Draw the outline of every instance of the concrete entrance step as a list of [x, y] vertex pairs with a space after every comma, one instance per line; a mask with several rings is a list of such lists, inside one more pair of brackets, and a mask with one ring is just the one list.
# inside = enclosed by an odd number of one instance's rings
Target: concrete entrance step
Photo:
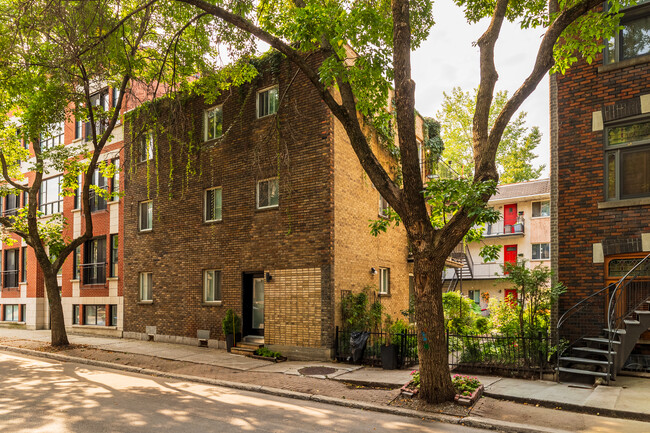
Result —
[[244, 342], [240, 342], [238, 343], [237, 344], [237, 348], [255, 350], [261, 347], [264, 347], [264, 344], [259, 344]]
[[243, 355], [245, 356], [253, 354], [256, 349], [257, 348], [246, 348], [238, 346], [236, 347], [232, 347], [231, 349], [231, 353], [236, 354]]

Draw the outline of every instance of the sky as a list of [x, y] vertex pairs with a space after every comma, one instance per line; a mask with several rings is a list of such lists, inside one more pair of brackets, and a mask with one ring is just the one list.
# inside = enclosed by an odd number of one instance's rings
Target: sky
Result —
[[[489, 21], [484, 20], [474, 25], [469, 25], [464, 17], [462, 9], [454, 4], [452, 0], [435, 0], [433, 14], [436, 22], [427, 40], [412, 54], [412, 76], [416, 83], [416, 108], [424, 116], [436, 117], [436, 112], [440, 110], [443, 99], [443, 91], [448, 93], [456, 86], [460, 86], [465, 92], [479, 86], [479, 48], [472, 45], [488, 27]], [[495, 62], [499, 77], [495, 90], [507, 90], [511, 94], [519, 87], [532, 68], [543, 30], [521, 30], [518, 25], [505, 22], [495, 50]], [[549, 137], [549, 81], [547, 76], [522, 106], [520, 110], [528, 113], [527, 126], [538, 126], [542, 134], [542, 140], [536, 152], [539, 156], [533, 161], [536, 166], [545, 164], [546, 168], [541, 177], [548, 177], [550, 164]]]

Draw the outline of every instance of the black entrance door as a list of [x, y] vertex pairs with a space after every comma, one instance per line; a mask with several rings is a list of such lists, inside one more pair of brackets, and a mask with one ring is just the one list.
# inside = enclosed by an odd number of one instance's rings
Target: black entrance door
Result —
[[243, 335], [255, 335], [264, 336], [264, 281], [263, 272], [257, 272], [253, 273], [243, 273], [243, 308], [242, 321]]

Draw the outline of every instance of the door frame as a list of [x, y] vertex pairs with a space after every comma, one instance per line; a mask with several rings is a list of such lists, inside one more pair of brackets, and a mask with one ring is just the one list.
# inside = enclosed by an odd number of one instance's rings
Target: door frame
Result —
[[242, 272], [242, 335], [244, 336], [253, 335], [264, 336], [264, 329], [252, 329], [252, 322], [253, 292], [253, 282], [255, 278], [264, 278], [264, 271], [255, 271], [251, 272]]

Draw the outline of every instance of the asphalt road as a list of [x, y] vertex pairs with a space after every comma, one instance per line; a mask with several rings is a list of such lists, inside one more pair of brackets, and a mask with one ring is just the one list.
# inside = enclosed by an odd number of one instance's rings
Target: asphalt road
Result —
[[484, 431], [465, 427], [317, 403], [283, 398], [188, 382], [120, 372], [72, 363], [61, 363], [19, 355], [0, 353], [0, 432], [64, 432], [200, 432], [315, 432], [479, 432]]

